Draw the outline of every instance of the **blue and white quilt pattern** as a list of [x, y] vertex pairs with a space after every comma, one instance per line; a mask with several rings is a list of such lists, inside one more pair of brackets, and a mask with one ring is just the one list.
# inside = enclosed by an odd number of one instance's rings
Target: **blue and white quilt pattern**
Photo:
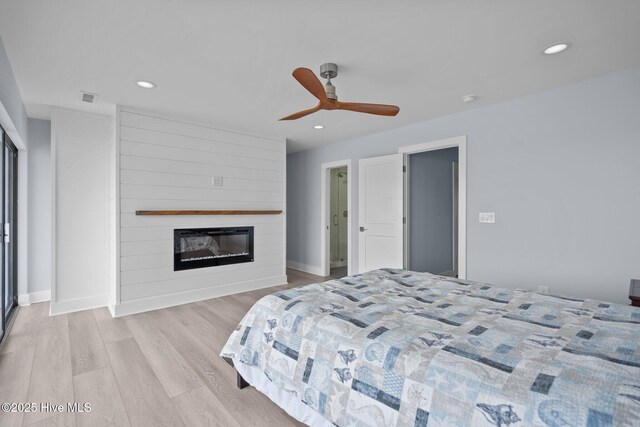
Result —
[[622, 305], [500, 288], [479, 283], [402, 270], [385, 269], [279, 292], [261, 298], [244, 317], [223, 348], [221, 355], [259, 368], [279, 387], [291, 393], [338, 426], [481, 426], [539, 425], [544, 426], [622, 426], [640, 425], [640, 309]]

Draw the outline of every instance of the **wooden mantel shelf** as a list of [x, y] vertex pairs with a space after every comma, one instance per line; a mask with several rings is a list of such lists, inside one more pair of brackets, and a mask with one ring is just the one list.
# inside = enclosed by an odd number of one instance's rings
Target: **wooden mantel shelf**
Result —
[[282, 210], [140, 210], [135, 212], [137, 216], [167, 216], [169, 215], [173, 216], [178, 215], [277, 215], [282, 213]]

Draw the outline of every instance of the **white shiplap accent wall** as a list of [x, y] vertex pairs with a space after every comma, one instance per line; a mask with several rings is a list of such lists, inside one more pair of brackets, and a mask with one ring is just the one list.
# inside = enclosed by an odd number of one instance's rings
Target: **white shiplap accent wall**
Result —
[[[206, 125], [195, 124], [125, 107], [118, 107], [117, 141], [119, 232], [116, 251], [119, 255], [119, 274], [117, 281], [116, 303], [112, 310], [117, 316], [285, 283], [285, 215], [235, 216], [135, 216], [135, 210], [226, 210], [230, 209], [285, 210], [285, 141], [217, 129]], [[255, 262], [173, 272], [173, 230], [178, 227], [254, 226]], [[223, 176], [224, 187], [212, 187], [213, 176]]]

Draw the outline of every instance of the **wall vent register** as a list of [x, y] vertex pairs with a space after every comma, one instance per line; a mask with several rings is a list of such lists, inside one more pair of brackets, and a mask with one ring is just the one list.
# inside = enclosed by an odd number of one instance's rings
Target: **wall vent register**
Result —
[[180, 271], [184, 270], [250, 262], [254, 262], [254, 227], [227, 227], [223, 228], [174, 229], [174, 271]]
[[99, 95], [98, 94], [81, 91], [81, 99], [83, 102], [90, 103], [96, 103]]

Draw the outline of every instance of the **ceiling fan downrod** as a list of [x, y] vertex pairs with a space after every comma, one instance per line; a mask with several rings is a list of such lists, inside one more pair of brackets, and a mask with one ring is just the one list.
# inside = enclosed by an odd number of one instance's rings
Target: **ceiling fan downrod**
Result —
[[320, 77], [328, 79], [325, 85], [325, 91], [327, 98], [337, 101], [338, 99], [336, 92], [335, 86], [332, 86], [331, 79], [336, 77], [338, 74], [338, 68], [337, 64], [333, 63], [325, 63], [320, 66]]

